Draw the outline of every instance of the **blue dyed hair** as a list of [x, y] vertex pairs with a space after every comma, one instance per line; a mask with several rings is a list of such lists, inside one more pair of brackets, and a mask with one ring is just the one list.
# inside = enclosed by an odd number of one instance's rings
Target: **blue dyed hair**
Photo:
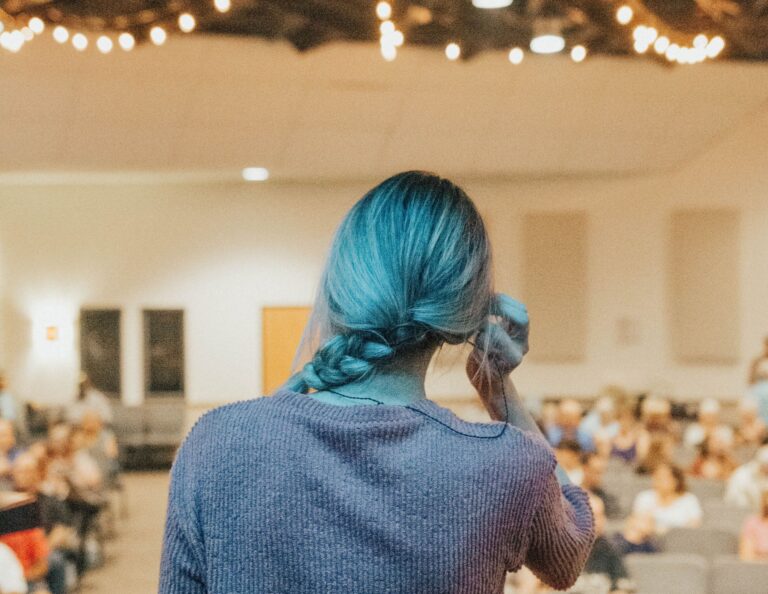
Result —
[[318, 290], [313, 310], [293, 365], [294, 372], [302, 352], [313, 353], [310, 360], [284, 384], [286, 388], [306, 394], [310, 388], [321, 390], [361, 380], [400, 355], [415, 350], [464, 343], [485, 326], [494, 299], [491, 246], [483, 220], [472, 201], [460, 187], [448, 180], [427, 172], [407, 171], [390, 177], [366, 193], [350, 210], [336, 231]]

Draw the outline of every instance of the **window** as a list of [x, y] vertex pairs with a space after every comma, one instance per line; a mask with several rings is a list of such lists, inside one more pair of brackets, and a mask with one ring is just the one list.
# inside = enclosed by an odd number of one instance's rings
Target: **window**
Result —
[[97, 309], [83, 308], [80, 314], [80, 369], [87, 374], [95, 387], [109, 397], [119, 399], [121, 379], [120, 368], [121, 363], [120, 340], [120, 320], [121, 312], [116, 309]]
[[184, 397], [184, 337], [183, 310], [144, 310], [144, 330], [145, 392], [147, 397]]

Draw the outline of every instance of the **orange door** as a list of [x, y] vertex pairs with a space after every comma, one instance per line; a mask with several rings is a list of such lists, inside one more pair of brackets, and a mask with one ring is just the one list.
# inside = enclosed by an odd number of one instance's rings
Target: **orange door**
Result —
[[290, 374], [292, 362], [297, 350], [311, 311], [311, 307], [264, 307], [262, 313], [263, 383], [263, 394], [270, 394], [287, 380]]

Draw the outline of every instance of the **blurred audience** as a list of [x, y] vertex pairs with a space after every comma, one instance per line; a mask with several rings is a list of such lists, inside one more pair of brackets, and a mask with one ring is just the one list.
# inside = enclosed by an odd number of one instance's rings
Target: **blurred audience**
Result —
[[763, 491], [768, 490], [768, 445], [764, 445], [757, 451], [753, 459], [739, 467], [735, 470], [728, 481], [725, 496], [725, 501], [733, 505], [756, 510], [760, 507]]
[[739, 554], [742, 560], [749, 561], [761, 561], [768, 562], [768, 490], [764, 490], [761, 495], [761, 508], [759, 513], [748, 518], [745, 522], [740, 535]]
[[566, 439], [559, 442], [555, 449], [555, 455], [560, 465], [574, 484], [578, 485], [582, 485], [584, 475], [584, 471], [581, 461], [582, 449], [577, 441]]
[[12, 464], [21, 451], [16, 442], [15, 428], [10, 420], [4, 419], [0, 419], [0, 490], [9, 490], [12, 484], [11, 474]]
[[734, 446], [734, 436], [733, 432], [722, 427], [716, 427], [698, 447], [698, 454], [689, 471], [692, 477], [724, 481], [729, 478], [738, 465], [731, 452]]
[[111, 425], [113, 421], [113, 414], [111, 405], [108, 398], [100, 391], [94, 387], [90, 379], [86, 373], [82, 372], [80, 375], [76, 400], [67, 407], [65, 415], [65, 420], [72, 425], [79, 425], [82, 421], [82, 417], [85, 412], [89, 410], [94, 410], [98, 412], [100, 417], [105, 424]]
[[595, 447], [591, 437], [581, 428], [583, 409], [581, 404], [576, 399], [563, 399], [558, 406], [557, 421], [553, 424], [548, 424], [545, 429], [546, 438], [552, 446], [556, 448], [564, 441], [576, 442], [582, 451], [593, 451]]
[[749, 396], [741, 400], [739, 406], [739, 420], [735, 430], [736, 444], [742, 446], [752, 446], [756, 447], [762, 444], [768, 436], [767, 424], [760, 418], [757, 399]]
[[700, 525], [702, 520], [702, 509], [698, 498], [687, 490], [685, 475], [681, 468], [671, 464], [663, 463], [657, 466], [653, 473], [652, 489], [639, 492], [634, 501], [632, 513], [639, 515], [650, 515], [654, 521], [654, 528], [657, 535], [662, 535], [672, 528], [679, 527], [696, 527]]
[[582, 479], [581, 486], [591, 494], [599, 499], [603, 506], [604, 512], [607, 518], [612, 519], [620, 518], [622, 515], [622, 510], [617, 497], [613, 494], [608, 492], [604, 485], [604, 478], [607, 466], [607, 459], [595, 452], [584, 454], [581, 462], [582, 470]]
[[19, 560], [13, 550], [0, 541], [0, 594], [27, 594], [28, 590], [28, 585], [24, 576], [24, 570]]
[[640, 426], [635, 416], [634, 410], [633, 406], [625, 405], [618, 411], [618, 431], [611, 444], [610, 456], [619, 459], [628, 464], [634, 464], [638, 456], [638, 441], [640, 437]]
[[720, 418], [721, 407], [719, 402], [711, 397], [701, 402], [698, 410], [697, 421], [689, 425], [685, 432], [683, 442], [686, 447], [693, 448], [697, 447], [704, 443], [711, 435], [717, 431], [721, 433], [729, 433], [732, 439], [733, 430], [725, 424], [721, 423]]

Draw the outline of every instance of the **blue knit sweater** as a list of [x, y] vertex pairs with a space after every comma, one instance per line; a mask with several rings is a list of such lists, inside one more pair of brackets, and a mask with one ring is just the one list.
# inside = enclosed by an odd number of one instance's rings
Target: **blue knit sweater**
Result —
[[476, 436], [498, 435], [502, 423], [467, 423], [432, 401], [422, 400], [412, 405], [440, 422], [398, 405], [336, 406], [284, 388], [274, 395], [220, 406], [202, 416], [187, 435], [173, 462], [158, 588], [161, 594], [319, 594], [323, 593], [482, 594], [502, 592], [506, 573], [526, 565], [545, 582], [558, 590], [571, 586], [583, 568], [594, 538], [593, 519], [585, 492], [572, 484], [561, 488], [554, 475], [555, 459], [544, 439], [510, 426], [499, 439], [480, 439], [459, 435], [439, 423]]

